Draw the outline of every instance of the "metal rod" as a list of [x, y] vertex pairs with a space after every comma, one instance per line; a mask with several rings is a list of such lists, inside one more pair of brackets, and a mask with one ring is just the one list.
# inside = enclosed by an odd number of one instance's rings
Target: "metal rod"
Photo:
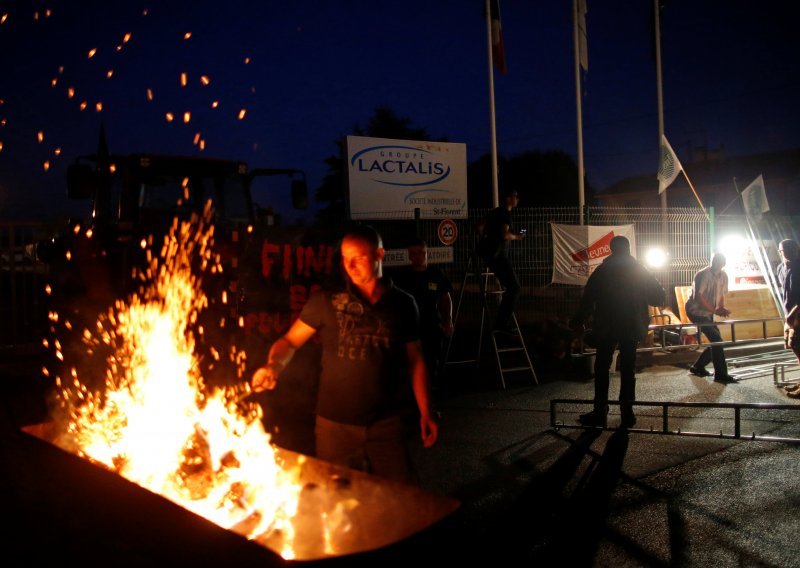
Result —
[[[687, 436], [694, 437], [709, 437], [727, 439], [744, 439], [758, 441], [772, 441], [788, 443], [800, 443], [800, 438], [757, 436], [754, 431], [752, 436], [745, 438], [741, 437], [741, 409], [771, 410], [783, 410], [800, 411], [800, 405], [792, 404], [768, 403], [736, 403], [702, 402], [643, 401], [632, 401], [631, 404], [635, 406], [642, 406], [661, 407], [662, 417], [662, 431], [631, 428], [630, 432]], [[734, 409], [734, 434], [725, 434], [721, 429], [718, 433], [682, 431], [680, 428], [674, 432], [669, 430], [669, 408], [699, 408]], [[562, 404], [594, 404], [594, 400], [586, 399], [551, 399], [550, 404], [550, 423], [554, 428], [557, 423], [559, 428], [586, 428], [581, 425], [572, 425], [557, 421], [557, 405]], [[620, 401], [604, 401], [609, 405], [620, 405]], [[614, 430], [615, 428], [604, 427], [605, 430]]]

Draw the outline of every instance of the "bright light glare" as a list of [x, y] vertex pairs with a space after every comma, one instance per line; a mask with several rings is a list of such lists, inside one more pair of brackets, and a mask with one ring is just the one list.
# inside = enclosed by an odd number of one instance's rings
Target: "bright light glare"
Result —
[[653, 247], [648, 250], [645, 255], [645, 263], [651, 268], [663, 268], [667, 263], [668, 256], [665, 250], [659, 247]]
[[740, 235], [731, 234], [722, 237], [719, 241], [719, 251], [725, 256], [727, 266], [735, 266], [746, 256], [749, 246], [749, 241]]

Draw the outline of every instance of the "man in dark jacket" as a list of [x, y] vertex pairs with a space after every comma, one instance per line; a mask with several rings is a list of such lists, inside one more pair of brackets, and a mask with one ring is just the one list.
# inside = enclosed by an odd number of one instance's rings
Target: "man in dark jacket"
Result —
[[[783, 262], [777, 267], [777, 278], [780, 289], [782, 302], [786, 319], [784, 334], [786, 348], [791, 349], [800, 363], [800, 337], [798, 333], [800, 329], [800, 267], [798, 267], [798, 258], [800, 254], [797, 243], [790, 239], [785, 239], [780, 242], [778, 248]], [[793, 384], [785, 387], [788, 397], [800, 398], [800, 386]]]
[[505, 333], [516, 333], [516, 329], [512, 324], [512, 319], [515, 306], [521, 291], [521, 285], [511, 264], [506, 254], [507, 241], [525, 239], [525, 231], [512, 231], [512, 210], [519, 205], [519, 197], [517, 191], [511, 190], [506, 192], [504, 199], [504, 204], [490, 211], [483, 221], [483, 226], [477, 252], [487, 266], [494, 274], [504, 289], [500, 304], [497, 311], [494, 327], [494, 331]]
[[637, 343], [646, 336], [649, 323], [648, 306], [664, 306], [665, 292], [658, 282], [630, 253], [630, 242], [624, 236], [616, 236], [610, 242], [611, 254], [589, 277], [577, 312], [570, 322], [571, 327], [578, 333], [583, 333], [585, 323], [591, 315], [593, 320], [593, 332], [596, 342], [594, 410], [579, 417], [581, 424], [592, 426], [606, 426], [610, 366], [615, 348], [619, 349], [621, 380], [619, 399], [621, 403], [621, 426], [630, 429], [636, 422], [631, 403], [635, 398], [635, 366]]

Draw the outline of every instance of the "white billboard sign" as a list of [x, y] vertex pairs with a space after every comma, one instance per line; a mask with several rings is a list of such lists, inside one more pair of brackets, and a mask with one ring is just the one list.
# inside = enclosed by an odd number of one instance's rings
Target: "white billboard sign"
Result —
[[415, 209], [420, 208], [420, 218], [467, 218], [466, 145], [461, 143], [430, 142], [347, 136], [347, 144], [350, 214], [352, 219], [399, 219], [412, 217]]

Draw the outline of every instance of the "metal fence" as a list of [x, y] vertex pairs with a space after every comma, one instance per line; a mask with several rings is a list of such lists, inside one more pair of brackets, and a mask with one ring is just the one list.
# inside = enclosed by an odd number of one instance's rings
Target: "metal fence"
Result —
[[[551, 223], [578, 224], [581, 220], [579, 207], [517, 208], [512, 213], [514, 228], [527, 228], [527, 238], [510, 243], [508, 254], [523, 287], [517, 310], [517, 316], [522, 326], [544, 321], [566, 322], [575, 310], [582, 291], [582, 287], [552, 283], [552, 240]], [[585, 217], [591, 225], [634, 225], [638, 256], [654, 245], [669, 250], [669, 262], [665, 268], [653, 272], [670, 295], [673, 311], [678, 312], [674, 292], [675, 286], [690, 285], [695, 273], [708, 264], [713, 229], [700, 208], [669, 208], [665, 215], [660, 208], [610, 208], [588, 207]], [[37, 222], [0, 222], [0, 345], [38, 340], [44, 307], [41, 296], [47, 268], [27, 255], [24, 245], [36, 242], [52, 229]], [[398, 215], [390, 220], [369, 221], [383, 236], [386, 248], [404, 248], [412, 237], [421, 236], [432, 246], [440, 246], [437, 230], [440, 219], [415, 219], [410, 214]], [[490, 209], [471, 209], [466, 219], [455, 219], [458, 235], [453, 248], [454, 262], [440, 265], [459, 293], [477, 238], [477, 224]], [[466, 283], [464, 317], [468, 318], [480, 313], [479, 287], [476, 279]], [[718, 218], [717, 228], [744, 226], [744, 218], [738, 216]], [[776, 224], [781, 218], [774, 215], [769, 222]], [[780, 227], [793, 225], [790, 219]]]
[[[510, 243], [507, 253], [516, 271], [523, 289], [517, 308], [517, 315], [522, 325], [544, 320], [551, 320], [563, 323], [575, 312], [583, 287], [552, 283], [553, 255], [551, 223], [576, 224], [580, 223], [580, 209], [576, 207], [555, 208], [516, 208], [512, 213], [514, 228], [527, 228], [527, 237], [523, 240]], [[671, 291], [670, 303], [675, 304], [674, 287], [682, 285], [689, 285], [697, 271], [708, 265], [710, 248], [708, 219], [700, 208], [670, 208], [664, 216], [660, 208], [610, 208], [588, 207], [587, 212], [588, 223], [594, 225], [634, 225], [638, 256], [651, 247], [658, 246], [669, 251], [669, 261], [665, 268], [652, 271], [667, 291]], [[411, 236], [419, 235], [432, 246], [440, 246], [437, 231], [440, 221], [432, 219], [406, 219], [373, 221], [369, 222], [383, 235], [386, 248], [402, 248]], [[454, 246], [454, 263], [441, 266], [458, 290], [464, 280], [467, 264], [477, 241], [477, 224], [490, 209], [470, 209], [468, 219], [455, 220], [458, 228], [458, 238]], [[469, 297], [477, 294], [478, 289], [476, 280], [466, 291], [464, 303], [474, 307], [479, 299]], [[677, 314], [677, 305], [672, 306]]]

